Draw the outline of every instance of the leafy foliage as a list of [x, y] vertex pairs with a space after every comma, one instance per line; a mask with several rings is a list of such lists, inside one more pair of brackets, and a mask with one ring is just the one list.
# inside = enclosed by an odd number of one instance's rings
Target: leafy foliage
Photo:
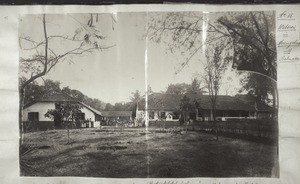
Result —
[[247, 93], [256, 97], [257, 102], [264, 102], [269, 103], [270, 101], [269, 96], [272, 95], [273, 107], [276, 108], [277, 102], [277, 83], [276, 85], [277, 75], [276, 50], [275, 35], [275, 12], [250, 12], [248, 13], [239, 13], [238, 16], [233, 14], [229, 14], [220, 18], [218, 21], [226, 28], [231, 35], [233, 41], [234, 55], [234, 66], [239, 70], [253, 71], [256, 73], [249, 73], [243, 81], [243, 89], [249, 92]]
[[203, 94], [205, 91], [203, 86], [201, 86], [201, 79], [200, 81], [197, 77], [193, 78], [191, 84], [184, 83], [170, 84], [168, 86], [165, 92], [166, 93], [181, 95], [188, 94]]
[[194, 103], [187, 95], [183, 95], [182, 99], [181, 97], [180, 110], [186, 112], [193, 111], [195, 110], [197, 102], [196, 104], [195, 100]]
[[169, 52], [173, 53], [179, 50], [183, 50], [187, 49], [192, 50], [196, 50], [199, 45], [199, 35], [202, 31], [202, 23], [203, 23], [201, 14], [194, 12], [183, 12], [185, 13], [177, 12], [172, 12], [165, 14], [158, 14], [157, 16], [153, 16], [152, 21], [150, 21], [149, 30], [148, 34], [150, 35], [150, 39], [158, 43], [162, 42], [168, 45]]
[[180, 95], [187, 93], [188, 87], [189, 89], [189, 84], [183, 83], [179, 83], [175, 84], [169, 84], [167, 88], [166, 93], [175, 94], [179, 94], [177, 95], [182, 94]]
[[[61, 92], [60, 85], [61, 84], [57, 81], [55, 81], [48, 79], [46, 80], [44, 80], [44, 85], [40, 85], [36, 82], [34, 81], [26, 86], [25, 89], [26, 92], [24, 96], [24, 105], [32, 103], [43, 97], [48, 96], [54, 93]], [[20, 83], [22, 83], [26, 81], [27, 80], [23, 77], [20, 78]]]
[[142, 99], [142, 96], [140, 91], [139, 90], [135, 90], [137, 91], [131, 93], [132, 95], [130, 98], [131, 102], [136, 104], [138, 102]]
[[276, 80], [277, 73], [276, 56], [275, 29], [275, 12], [271, 11], [272, 12], [259, 12], [237, 13], [229, 13], [219, 18], [218, 22], [225, 27], [230, 34], [232, 39], [234, 51], [234, 63], [236, 67], [240, 70], [248, 70], [258, 72], [267, 75], [272, 78]]
[[[168, 51], [180, 53], [183, 59], [178, 70], [179, 73], [193, 58], [198, 57], [197, 53], [201, 54], [201, 51], [208, 52], [207, 50], [213, 47], [219, 47], [221, 43], [224, 47], [223, 49], [228, 55], [232, 55], [231, 61], [226, 64], [232, 63], [233, 68], [262, 75], [259, 81], [256, 81], [257, 77], [251, 74], [244, 80], [244, 90], [247, 90], [249, 94], [253, 94], [259, 99], [264, 99], [272, 93], [274, 103], [278, 100], [276, 88], [277, 73], [276, 54], [275, 31], [275, 11], [264, 11], [240, 12], [213, 13], [179, 12], [163, 13], [153, 17], [149, 27], [148, 35], [155, 43], [164, 43], [167, 47]], [[263, 85], [272, 79], [271, 85]]]
[[53, 120], [57, 120], [58, 122], [62, 122], [79, 121], [80, 119], [80, 115], [82, 107], [83, 106], [78, 103], [70, 102], [59, 102], [55, 103], [55, 109], [49, 109], [45, 115], [44, 116]]
[[227, 68], [230, 57], [223, 55], [224, 49], [224, 45], [219, 44], [212, 49], [207, 50], [206, 55], [207, 62], [205, 68], [205, 72], [203, 76], [210, 99], [213, 112], [213, 117], [215, 121], [216, 116], [216, 112], [217, 96], [218, 96], [221, 84], [221, 80], [226, 69]]
[[[273, 94], [277, 92], [276, 85], [275, 81], [265, 77], [265, 76], [260, 75], [253, 73], [255, 74], [250, 74], [245, 78], [244, 78], [242, 82], [244, 83], [242, 91], [243, 90], [249, 91], [248, 92], [248, 94], [255, 97], [255, 101], [258, 102], [263, 102], [267, 104], [273, 104], [273, 108], [277, 108], [277, 105], [276, 100], [277, 102], [276, 95], [278, 94]], [[272, 96], [272, 98], [269, 97]]]
[[[48, 80], [44, 80], [44, 85], [41, 85], [34, 81], [26, 86], [25, 89], [26, 92], [24, 98], [24, 103], [25, 105], [30, 104], [44, 97], [50, 96], [55, 93], [65, 93], [71, 96], [76, 99], [80, 102], [82, 102], [100, 111], [101, 109], [102, 111], [105, 107], [105, 103], [99, 99], [91, 98], [85, 95], [81, 92], [79, 90], [71, 89], [68, 86], [61, 89], [60, 84], [60, 82], [51, 80], [52, 79], [46, 79]], [[22, 77], [20, 80], [21, 83], [27, 80]]]

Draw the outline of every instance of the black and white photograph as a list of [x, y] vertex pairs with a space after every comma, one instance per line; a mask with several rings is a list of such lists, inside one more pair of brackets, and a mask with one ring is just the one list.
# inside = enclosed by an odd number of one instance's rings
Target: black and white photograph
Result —
[[20, 176], [29, 177], [60, 177], [131, 178], [235, 178], [247, 177], [279, 178], [279, 149], [277, 68], [276, 33], [276, 11], [240, 11], [220, 12], [185, 11], [92, 13], [46, 14], [24, 14], [19, 17], [18, 37], [19, 55], [19, 132], [20, 136], [19, 155]]

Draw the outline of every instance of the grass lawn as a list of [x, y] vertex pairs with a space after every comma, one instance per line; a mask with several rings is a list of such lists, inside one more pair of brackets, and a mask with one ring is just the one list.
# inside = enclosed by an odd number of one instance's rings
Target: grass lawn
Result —
[[179, 177], [278, 177], [278, 171], [277, 167], [278, 161], [277, 148], [276, 146], [223, 137], [219, 137], [218, 141], [214, 140], [215, 136], [203, 133], [190, 131], [186, 134], [180, 135], [176, 135], [169, 133], [150, 133], [146, 134], [140, 130], [138, 131], [131, 131], [117, 132], [111, 131], [105, 132], [95, 129], [75, 129], [70, 132], [71, 144], [67, 144], [67, 130], [56, 130], [41, 132], [29, 133], [25, 134], [25, 144], [32, 144], [36, 149], [32, 152], [21, 157], [31, 166], [25, 168], [21, 167], [21, 176], [76, 176], [99, 177], [125, 178], [166, 177], [176, 178]]

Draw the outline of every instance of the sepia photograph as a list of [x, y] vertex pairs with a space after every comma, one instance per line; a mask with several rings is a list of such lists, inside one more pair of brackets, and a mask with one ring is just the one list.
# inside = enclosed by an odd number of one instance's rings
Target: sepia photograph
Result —
[[275, 11], [193, 12], [189, 11], [179, 12], [133, 12], [70, 14], [24, 14], [19, 17], [19, 131], [20, 135], [19, 158], [20, 175], [26, 177], [45, 177], [70, 176], [108, 178], [196, 178], [200, 177], [221, 178], [255, 177], [272, 178], [279, 178], [279, 150], [276, 31]]

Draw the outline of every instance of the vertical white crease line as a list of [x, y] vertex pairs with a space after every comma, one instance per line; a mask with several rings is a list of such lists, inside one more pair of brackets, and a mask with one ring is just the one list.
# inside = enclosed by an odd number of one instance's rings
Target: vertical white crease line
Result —
[[208, 18], [208, 13], [210, 12], [203, 12], [203, 16], [202, 27], [202, 49], [203, 47], [202, 51], [204, 56], [205, 56], [206, 46], [206, 42], [205, 44], [207, 37], [208, 21], [209, 21]]
[[149, 179], [150, 173], [150, 157], [149, 153], [148, 136], [148, 127], [149, 123], [148, 114], [148, 11], [146, 14], [146, 30], [147, 32], [145, 40], [145, 75], [145, 130], [146, 128], [145, 132], [146, 146], [147, 155], [146, 157], [147, 163], [146, 162], [147, 167], [147, 176]]
[[147, 11], [146, 18], [146, 26], [147, 34], [145, 40], [145, 121], [146, 133], [148, 130], [149, 123], [148, 112], [148, 13]]
[[118, 16], [117, 12], [114, 12], [110, 15], [112, 16], [111, 19], [111, 29], [114, 29], [113, 34], [112, 38], [113, 37], [117, 36], [116, 37], [116, 45], [117, 43], [116, 50], [116, 58], [117, 56], [116, 61], [117, 65], [120, 65], [122, 61], [121, 56], [121, 51], [120, 47], [118, 47], [120, 41], [121, 43], [121, 38], [122, 34], [120, 34], [118, 24]]

